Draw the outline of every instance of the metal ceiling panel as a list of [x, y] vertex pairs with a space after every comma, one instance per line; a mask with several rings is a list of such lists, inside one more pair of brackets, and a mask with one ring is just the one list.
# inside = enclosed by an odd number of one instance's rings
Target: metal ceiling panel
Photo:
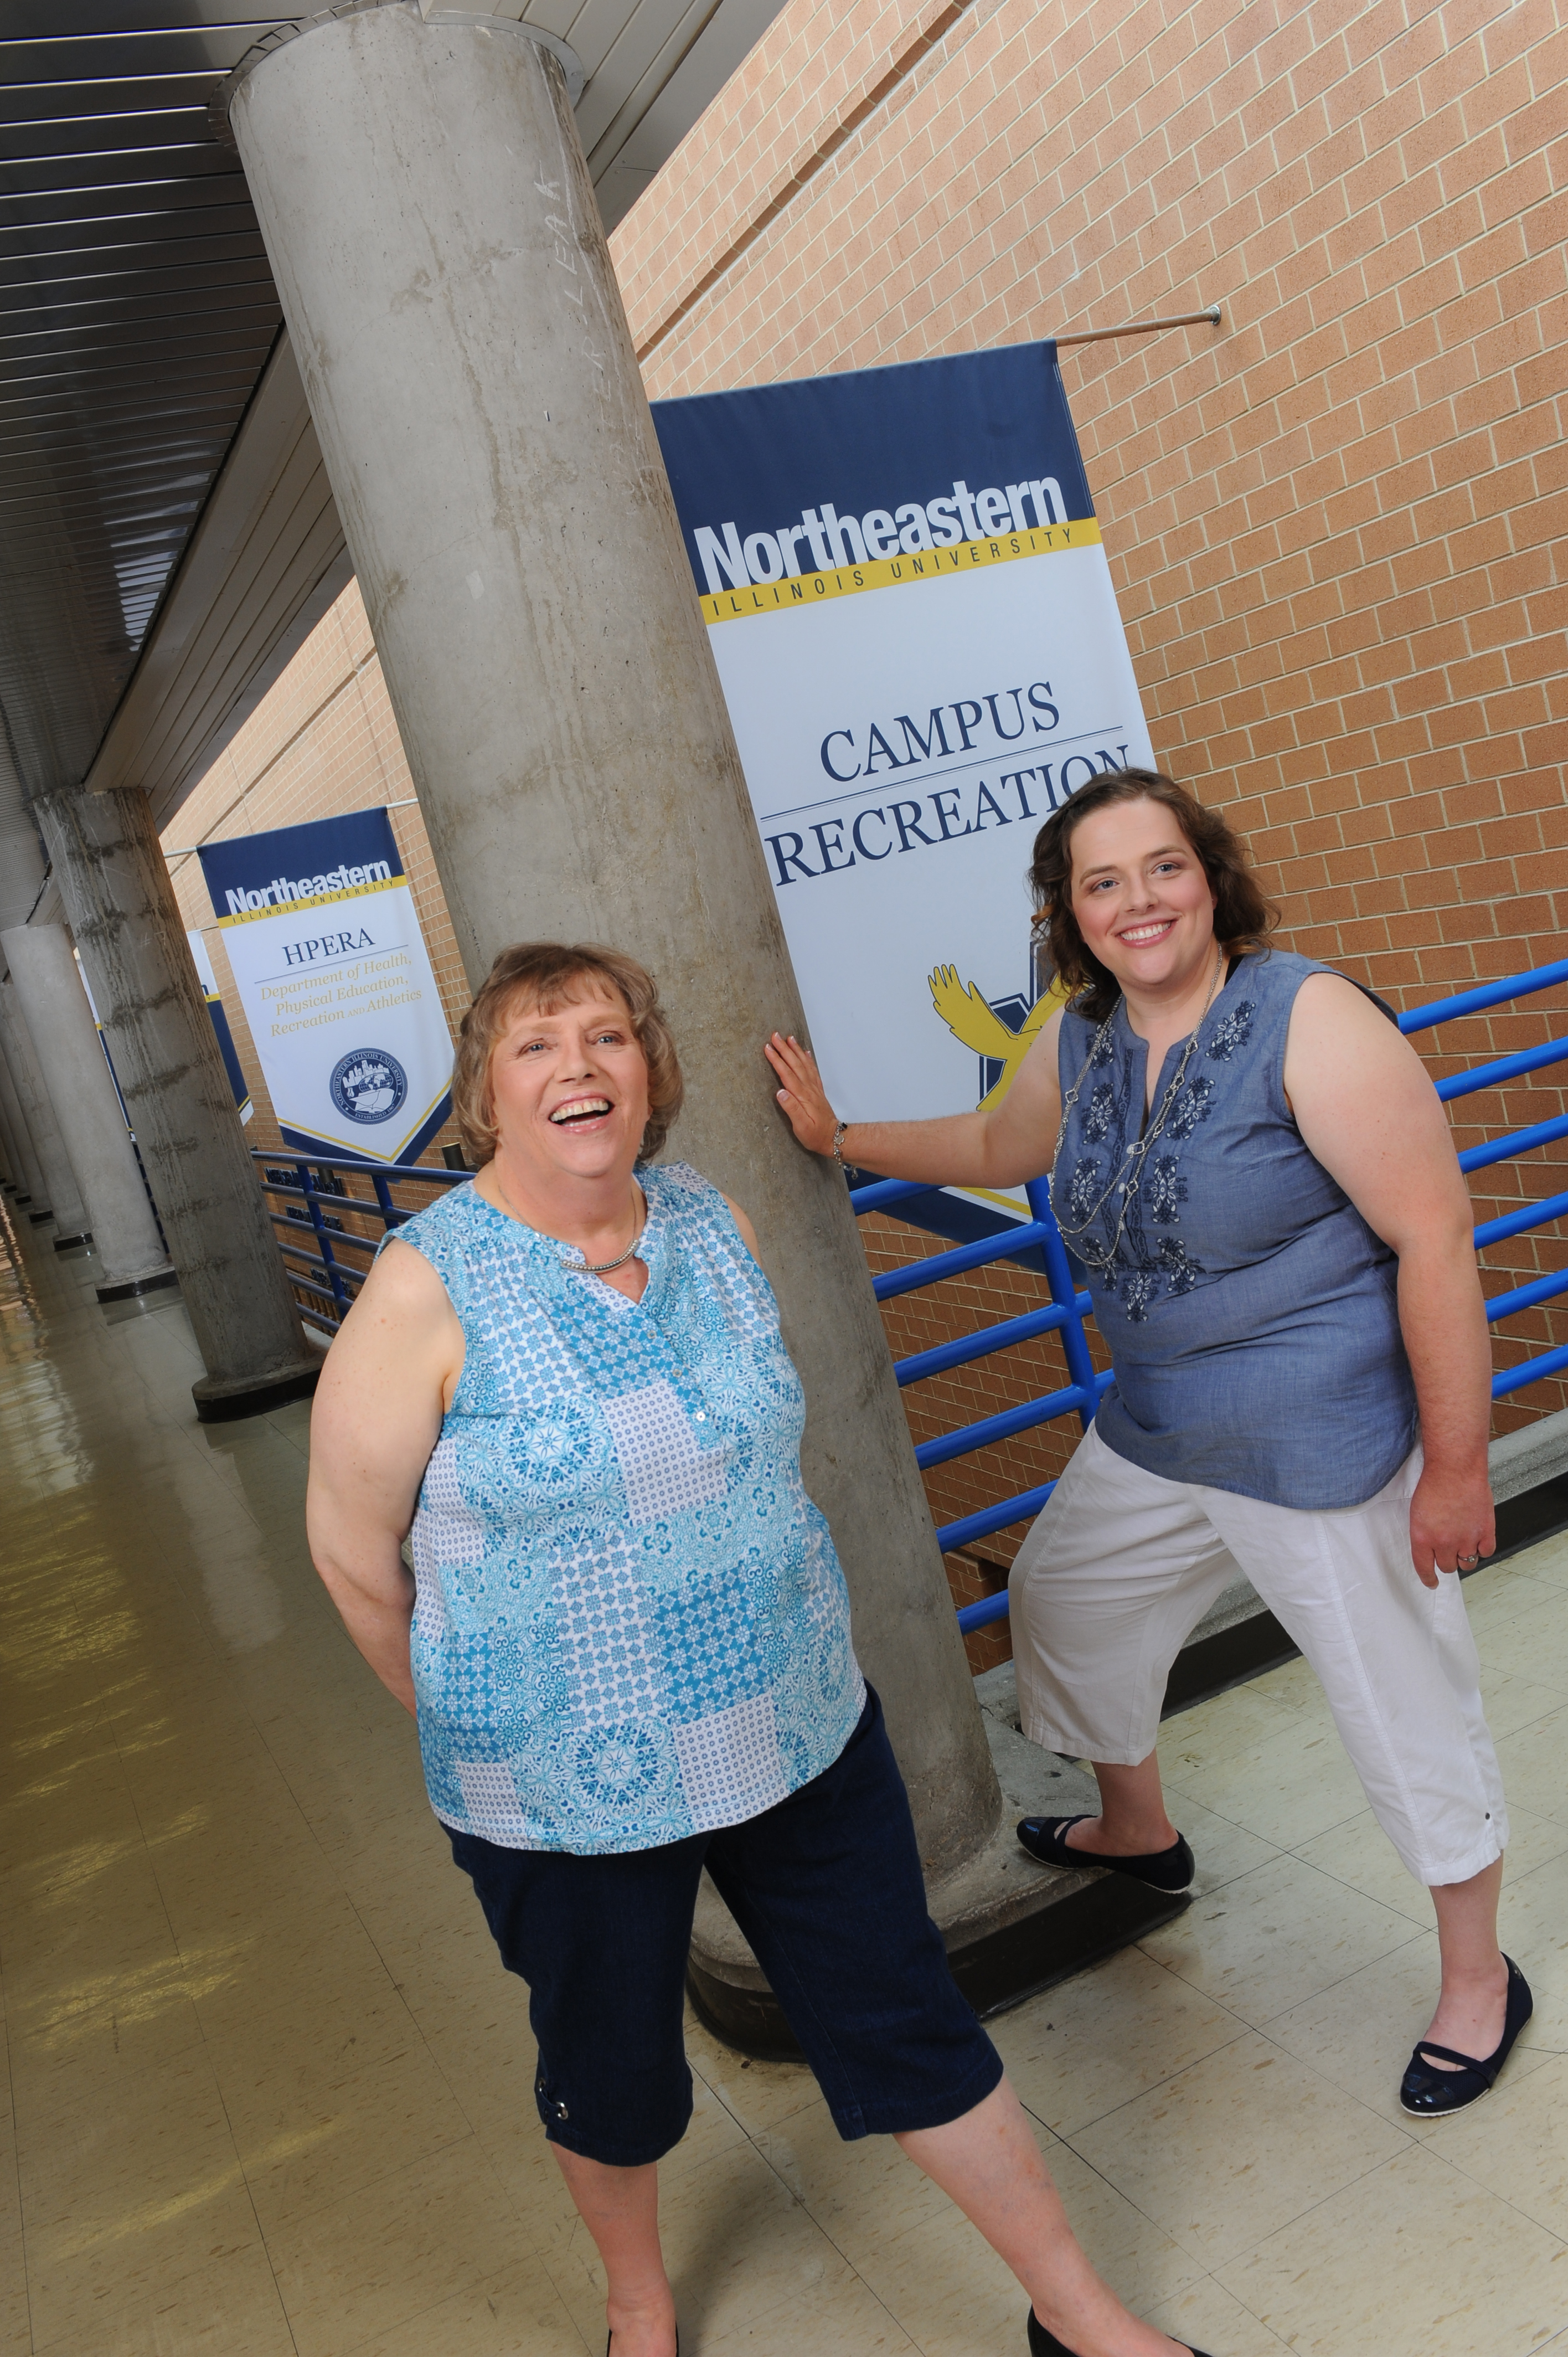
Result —
[[[145, 784], [167, 817], [348, 576], [339, 531], [242, 171], [210, 132], [207, 100], [258, 38], [295, 12], [232, 0], [5, 0], [0, 33], [0, 697], [28, 792], [78, 782]], [[781, 0], [502, 0], [489, 14], [530, 21], [572, 44], [587, 76], [578, 113], [607, 221], [618, 220], [781, 5]]]

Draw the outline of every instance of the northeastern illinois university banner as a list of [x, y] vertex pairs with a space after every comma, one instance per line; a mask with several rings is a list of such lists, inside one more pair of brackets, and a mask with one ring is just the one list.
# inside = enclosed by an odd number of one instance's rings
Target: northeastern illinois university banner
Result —
[[453, 1045], [389, 815], [383, 808], [208, 845], [199, 851], [207, 883], [285, 1143], [299, 1150], [377, 1162], [415, 1159], [447, 1118]]
[[1152, 762], [1151, 748], [1053, 343], [1046, 343], [656, 404], [654, 417], [809, 1022], [830, 1097], [846, 1120], [959, 1113], [1004, 1091], [1046, 1013], [1031, 959], [1026, 869], [1038, 824], [1072, 792], [1104, 770]]

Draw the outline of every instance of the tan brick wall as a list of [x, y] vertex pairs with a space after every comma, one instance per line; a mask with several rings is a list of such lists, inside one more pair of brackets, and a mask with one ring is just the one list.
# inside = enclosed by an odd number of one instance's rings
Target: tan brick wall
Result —
[[[1563, 10], [1547, 0], [1282, 6], [1218, 0], [1188, 9], [1004, 0], [792, 0], [611, 240], [653, 397], [928, 356], [1223, 303], [1225, 327], [1065, 351], [1062, 361], [1158, 757], [1247, 828], [1295, 947], [1338, 962], [1403, 1005], [1561, 954], [1565, 909], [1561, 565], [1563, 259], [1552, 202], [1563, 178]], [[170, 830], [269, 826], [412, 793], [357, 596], [350, 591]], [[906, 1395], [919, 1438], [1061, 1380], [1055, 1341], [976, 1366]], [[887, 1308], [897, 1353], [1033, 1304], [1045, 1288], [1020, 1271], [994, 1271]], [[1071, 1432], [1061, 1425], [930, 1477], [939, 1521], [1058, 1470]], [[1435, 1073], [1540, 1039], [1563, 1019], [1532, 1002], [1444, 1034]], [[415, 809], [395, 813], [450, 1014], [467, 996]], [[1474, 1104], [1458, 1143], [1561, 1113], [1565, 1095], [1552, 1071]], [[1477, 1217], [1568, 1188], [1568, 1154], [1557, 1146], [1476, 1183]], [[1488, 1291], [1563, 1262], [1561, 1230], [1487, 1254]], [[1498, 1363], [1568, 1339], [1568, 1314], [1541, 1311], [1509, 1325]], [[866, 1236], [873, 1265], [939, 1247], [886, 1220]], [[1568, 1385], [1540, 1383], [1498, 1411], [1499, 1429], [1565, 1404]], [[177, 866], [181, 900], [209, 922], [194, 861]], [[1016, 1533], [976, 1551], [1005, 1565]], [[982, 1588], [992, 1576], [970, 1563], [954, 1581]]]
[[[1309, 5], [974, 0], [958, 7], [793, 0], [611, 239], [650, 394], [657, 398], [958, 351], [1223, 304], [1224, 326], [1065, 350], [1061, 360], [1158, 759], [1242, 824], [1284, 913], [1287, 944], [1341, 964], [1403, 1006], [1563, 955], [1568, 892], [1562, 576], [1564, 269], [1561, 190], [1568, 148], [1563, 10], [1550, 0], [1392, 0]], [[1017, 1396], [1018, 1360], [1059, 1381], [1054, 1343], [907, 1395], [918, 1437]], [[1540, 1040], [1563, 1024], [1561, 992], [1422, 1040], [1435, 1074]], [[1455, 1109], [1458, 1144], [1563, 1112], [1562, 1067]], [[1568, 1189], [1568, 1150], [1558, 1145], [1474, 1181], [1477, 1218]], [[900, 1351], [983, 1308], [968, 1286], [888, 1312]], [[1485, 1254], [1490, 1293], [1564, 1261], [1560, 1227]], [[1498, 1364], [1568, 1340], [1568, 1312], [1539, 1311], [1509, 1322]], [[930, 1480], [940, 1520], [984, 1491], [980, 1458]], [[1498, 1429], [1564, 1405], [1568, 1385], [1546, 1381], [1498, 1408]], [[1005, 1451], [1019, 1485], [1048, 1476], [1058, 1442], [1039, 1437]], [[925, 1246], [884, 1221], [870, 1242], [874, 1264]], [[1015, 1308], [1044, 1294], [1016, 1271], [991, 1282]]]

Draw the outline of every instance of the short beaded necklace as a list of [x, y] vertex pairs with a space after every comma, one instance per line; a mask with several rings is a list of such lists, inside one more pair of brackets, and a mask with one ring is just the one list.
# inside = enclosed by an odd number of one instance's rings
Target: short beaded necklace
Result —
[[[1086, 1077], [1109, 1037], [1122, 1003], [1120, 999], [1096, 1032], [1080, 1071], [1063, 1102], [1057, 1143], [1047, 1179], [1047, 1191], [1059, 1231], [1087, 1268], [1105, 1276], [1112, 1273], [1131, 1208], [1137, 1196], [1148, 1153], [1160, 1137], [1171, 1112], [1203, 1025], [1219, 990], [1228, 962], [1223, 950], [1217, 960], [1214, 978], [1197, 1024], [1186, 1042], [1178, 1065], [1162, 1097], [1158, 1110], [1142, 1135], [1124, 1148], [1120, 1168], [1131, 1165], [1127, 1177], [1119, 1183], [1114, 1174], [1079, 1227], [1063, 1221], [1056, 1199], [1056, 1174], [1070, 1116]], [[1089, 1242], [1089, 1231], [1120, 1183], [1122, 1199], [1120, 1213], [1108, 1248]]]
[[[603, 1264], [587, 1264], [585, 1259], [571, 1260], [560, 1255], [560, 1266], [568, 1273], [582, 1275], [603, 1275], [616, 1271], [634, 1256], [645, 1230], [647, 1214], [646, 1199], [643, 1200], [640, 1216], [638, 1208], [638, 1192], [634, 1185], [633, 1197], [634, 1229], [631, 1242], [618, 1256]], [[509, 1213], [523, 1226], [531, 1224], [522, 1221], [512, 1203], [492, 1165], [491, 1172], [496, 1187]]]

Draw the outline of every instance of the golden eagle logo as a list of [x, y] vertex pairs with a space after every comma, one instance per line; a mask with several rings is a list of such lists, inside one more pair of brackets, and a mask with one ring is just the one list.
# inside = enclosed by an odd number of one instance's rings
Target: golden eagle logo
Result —
[[961, 984], [956, 966], [937, 966], [928, 980], [935, 1009], [955, 1039], [983, 1060], [1003, 1066], [1000, 1073], [980, 1100], [979, 1110], [994, 1109], [1004, 1098], [1027, 1051], [1058, 1006], [1065, 1001], [1067, 991], [1055, 983], [1033, 1004], [1020, 1027], [1015, 1031], [984, 998], [976, 985]]

